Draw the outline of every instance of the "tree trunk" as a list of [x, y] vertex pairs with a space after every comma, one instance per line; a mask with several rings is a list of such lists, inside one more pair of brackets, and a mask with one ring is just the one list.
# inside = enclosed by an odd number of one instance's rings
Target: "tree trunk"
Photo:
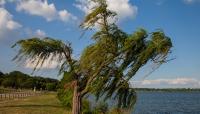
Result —
[[74, 87], [73, 100], [72, 113], [73, 114], [81, 114], [81, 97], [80, 93], [78, 89], [78, 83], [76, 80], [74, 83]]

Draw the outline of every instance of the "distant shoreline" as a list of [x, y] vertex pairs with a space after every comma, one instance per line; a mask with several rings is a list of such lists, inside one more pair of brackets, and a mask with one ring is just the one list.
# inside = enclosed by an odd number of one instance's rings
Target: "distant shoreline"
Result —
[[135, 88], [136, 91], [154, 91], [167, 92], [200, 92], [200, 88]]

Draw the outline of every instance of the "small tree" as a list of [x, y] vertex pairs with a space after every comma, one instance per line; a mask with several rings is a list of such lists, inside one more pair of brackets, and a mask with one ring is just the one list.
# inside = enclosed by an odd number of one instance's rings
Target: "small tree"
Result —
[[1, 85], [4, 77], [4, 73], [0, 71], [0, 87]]
[[4, 72], [3, 74], [0, 70], [0, 76], [1, 78], [4, 74]]
[[56, 89], [56, 84], [54, 83], [46, 83], [46, 89], [49, 91], [55, 91]]
[[61, 41], [50, 38], [38, 39], [40, 38], [34, 38], [23, 40], [18, 41], [13, 47], [19, 44], [20, 48], [19, 52], [13, 60], [19, 60], [28, 59], [36, 63], [34, 70], [38, 67], [43, 65], [44, 61], [48, 59], [55, 60], [62, 64], [60, 69], [60, 73], [64, 73], [64, 77], [68, 77], [65, 86], [67, 88], [73, 88], [72, 114], [81, 114], [81, 105], [82, 99], [86, 94], [90, 93], [94, 94], [98, 98], [104, 95], [106, 100], [110, 98], [113, 98], [117, 100], [119, 108], [128, 108], [132, 107], [135, 103], [136, 95], [134, 89], [130, 87], [129, 80], [136, 74], [139, 69], [150, 61], [156, 64], [160, 65], [166, 62], [166, 59], [172, 45], [170, 39], [161, 31], [152, 32], [150, 35], [144, 29], [140, 29], [132, 34], [128, 34], [119, 29], [117, 25], [110, 19], [115, 17], [117, 14], [107, 9], [107, 5], [105, 0], [91, 0], [96, 4], [92, 11], [85, 18], [85, 19], [81, 25], [82, 28], [86, 30], [94, 27], [98, 27], [97, 31], [92, 37], [94, 43], [86, 47], [79, 60], [72, 58], [72, 51], [70, 43], [65, 43]]

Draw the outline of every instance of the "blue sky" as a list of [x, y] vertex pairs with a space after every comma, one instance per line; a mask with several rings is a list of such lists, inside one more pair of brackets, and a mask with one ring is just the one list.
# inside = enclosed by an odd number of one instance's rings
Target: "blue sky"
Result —
[[[155, 31], [157, 29], [162, 29], [172, 39], [173, 45], [172, 53], [169, 58], [176, 58], [175, 60], [163, 65], [156, 71], [147, 77], [145, 79], [144, 77], [151, 67], [149, 66], [144, 67], [140, 72], [138, 72], [131, 82], [135, 84], [138, 87], [157, 87], [155, 88], [164, 87], [187, 87], [200, 88], [200, 46], [199, 44], [200, 40], [199, 35], [200, 37], [200, 0], [107, 0], [108, 2], [109, 9], [116, 11], [118, 14], [118, 25], [125, 31], [129, 33], [133, 32], [138, 28], [144, 28], [149, 32]], [[77, 59], [80, 56], [81, 52], [87, 45], [91, 43], [90, 37], [93, 32], [91, 31], [87, 32], [85, 36], [81, 38], [82, 30], [78, 27], [81, 21], [90, 10], [84, 6], [88, 5], [89, 9], [94, 4], [88, 4], [86, 0], [67, 0], [63, 1], [53, 0], [32, 0], [28, 1], [18, 0], [15, 1], [11, 0], [0, 0], [0, 71], [6, 73], [15, 70], [19, 70], [29, 74], [31, 73], [31, 65], [26, 62], [23, 64], [17, 64], [10, 60], [16, 55], [16, 50], [10, 48], [13, 43], [22, 38], [41, 37], [49, 36], [58, 39], [71, 42], [74, 50], [74, 55]], [[47, 65], [43, 67], [41, 71], [38, 72], [34, 75], [41, 75], [49, 77], [57, 78], [55, 64], [53, 61], [52, 65]]]

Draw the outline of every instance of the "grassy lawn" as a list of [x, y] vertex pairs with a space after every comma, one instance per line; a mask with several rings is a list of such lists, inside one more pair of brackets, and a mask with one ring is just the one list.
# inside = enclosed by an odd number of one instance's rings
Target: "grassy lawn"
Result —
[[13, 100], [5, 101], [1, 101], [0, 104], [0, 114], [70, 114], [70, 112], [69, 112], [62, 107], [57, 98], [55, 93], [50, 93], [52, 94], [47, 94], [39, 96], [29, 97], [28, 97], [24, 99]]

